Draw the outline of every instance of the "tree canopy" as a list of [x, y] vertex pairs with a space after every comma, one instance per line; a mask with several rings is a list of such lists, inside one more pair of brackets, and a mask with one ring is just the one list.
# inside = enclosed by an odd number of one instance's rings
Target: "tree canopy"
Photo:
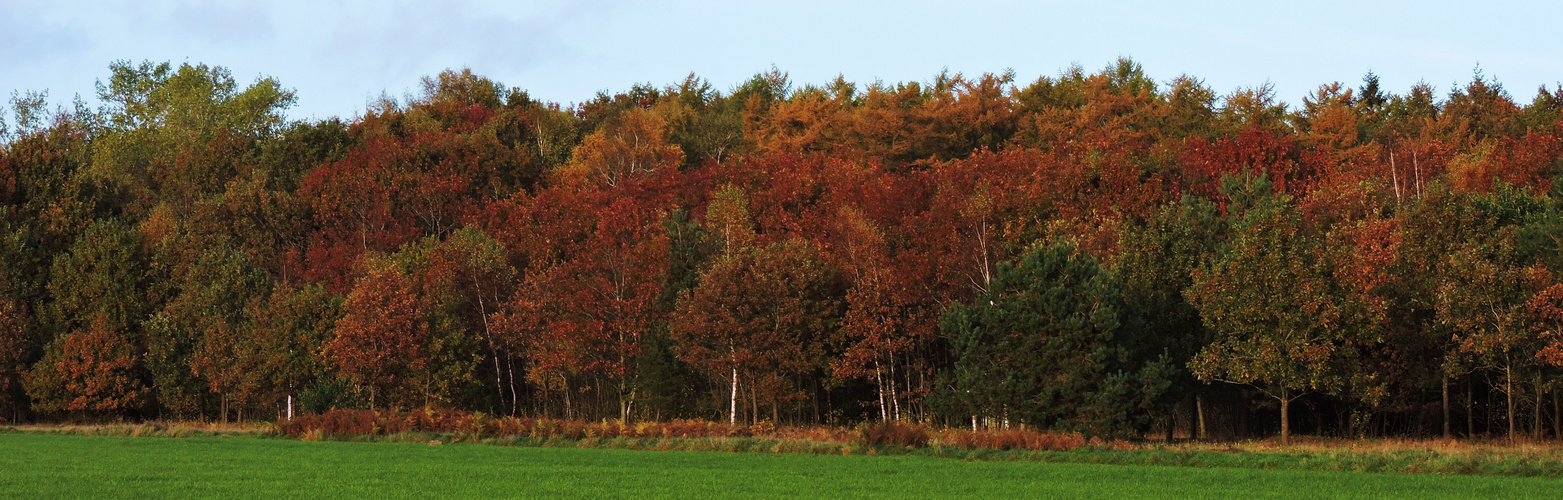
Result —
[[796, 82], [775, 67], [726, 90], [692, 74], [663, 88], [644, 83], [575, 104], [552, 103], [462, 68], [431, 75], [408, 98], [381, 98], [358, 116], [293, 121], [286, 114], [297, 96], [273, 77], [241, 82], [226, 68], [191, 63], [115, 62], [98, 85], [101, 107], [78, 101], [51, 110], [47, 92], [15, 92], [0, 137], [0, 413], [12, 419], [269, 418], [296, 400], [302, 412], [338, 407], [449, 408], [500, 414], [623, 420], [699, 418], [737, 422], [847, 423], [902, 419], [956, 426], [1022, 426], [1116, 436], [1361, 435], [1558, 435], [1563, 343], [1563, 186], [1563, 89], [1544, 88], [1525, 101], [1482, 73], [1456, 88], [1386, 89], [1371, 72], [1360, 83], [1328, 82], [1292, 103], [1266, 85], [1219, 93], [1189, 74], [1159, 81], [1125, 58], [1094, 72], [1078, 66], [1026, 83], [1012, 74], [935, 74], [928, 82]]

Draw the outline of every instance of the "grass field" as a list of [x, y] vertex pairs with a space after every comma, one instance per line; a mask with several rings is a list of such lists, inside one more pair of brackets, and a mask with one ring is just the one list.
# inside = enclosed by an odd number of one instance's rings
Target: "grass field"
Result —
[[913, 456], [837, 456], [831, 455], [646, 451], [389, 443], [313, 442], [246, 437], [146, 438], [0, 433], [0, 498], [275, 497], [737, 497], [833, 497], [1216, 498], [1563, 498], [1563, 480], [1496, 476], [1473, 476], [973, 461]]

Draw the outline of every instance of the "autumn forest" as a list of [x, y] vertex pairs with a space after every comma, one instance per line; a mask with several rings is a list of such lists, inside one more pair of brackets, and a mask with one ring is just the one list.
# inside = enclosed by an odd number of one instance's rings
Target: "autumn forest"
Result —
[[1321, 86], [1292, 105], [1266, 85], [1221, 92], [1188, 75], [1159, 81], [1127, 59], [1094, 71], [1076, 67], [1027, 83], [1008, 72], [976, 76], [942, 73], [923, 83], [798, 83], [774, 68], [728, 90], [696, 77], [665, 86], [639, 85], [570, 106], [535, 100], [524, 91], [460, 69], [429, 76], [408, 98], [381, 97], [361, 117], [288, 120], [295, 94], [269, 77], [244, 84], [221, 66], [115, 62], [97, 86], [101, 104], [52, 105], [44, 93], [15, 92], [0, 138], [0, 417], [10, 421], [273, 420], [292, 410], [437, 408], [500, 415], [627, 421], [707, 420], [743, 424], [842, 425], [891, 420], [964, 428], [1013, 426], [1105, 437], [1241, 438], [1277, 435], [1556, 438], [1563, 430], [1563, 88], [1514, 93], [1480, 72], [1453, 88], [1386, 89], [1375, 76]]

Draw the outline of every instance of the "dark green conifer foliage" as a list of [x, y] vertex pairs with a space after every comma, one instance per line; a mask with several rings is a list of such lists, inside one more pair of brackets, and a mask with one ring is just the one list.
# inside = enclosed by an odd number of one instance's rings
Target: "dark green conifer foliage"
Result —
[[1165, 389], [1166, 383], [1139, 384], [1139, 370], [1132, 366], [1124, 337], [1122, 289], [1110, 273], [1067, 241], [1037, 247], [1013, 263], [1001, 263], [989, 291], [980, 295], [972, 305], [954, 305], [942, 318], [942, 329], [949, 339], [955, 363], [951, 378], [955, 398], [964, 402], [977, 417], [1005, 423], [1105, 434], [1123, 433], [1135, 428], [1133, 400], [1149, 395], [1152, 399]]

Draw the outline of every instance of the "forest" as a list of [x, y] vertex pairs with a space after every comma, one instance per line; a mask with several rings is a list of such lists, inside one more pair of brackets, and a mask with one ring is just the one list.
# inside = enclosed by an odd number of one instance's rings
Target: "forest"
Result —
[[14, 92], [0, 138], [0, 417], [14, 421], [261, 420], [331, 409], [438, 409], [563, 419], [841, 425], [886, 420], [965, 428], [1017, 427], [1109, 437], [1213, 439], [1296, 435], [1547, 439], [1563, 434], [1563, 87], [1517, 97], [1480, 72], [1447, 90], [1422, 83], [1397, 94], [1370, 72], [1360, 82], [1324, 84], [1291, 106], [1267, 84], [1222, 93], [1190, 75], [1157, 81], [1127, 58], [1094, 72], [1076, 66], [1026, 84], [1009, 72], [974, 76], [941, 72], [927, 82], [798, 84], [774, 68], [725, 91], [694, 75], [665, 87], [644, 84], [570, 105], [535, 100], [523, 90], [459, 69], [426, 77], [415, 96], [378, 98], [360, 117], [288, 120], [296, 94], [271, 77], [244, 84], [221, 66], [116, 61], [97, 86], [99, 104], [52, 105], [46, 92]]

